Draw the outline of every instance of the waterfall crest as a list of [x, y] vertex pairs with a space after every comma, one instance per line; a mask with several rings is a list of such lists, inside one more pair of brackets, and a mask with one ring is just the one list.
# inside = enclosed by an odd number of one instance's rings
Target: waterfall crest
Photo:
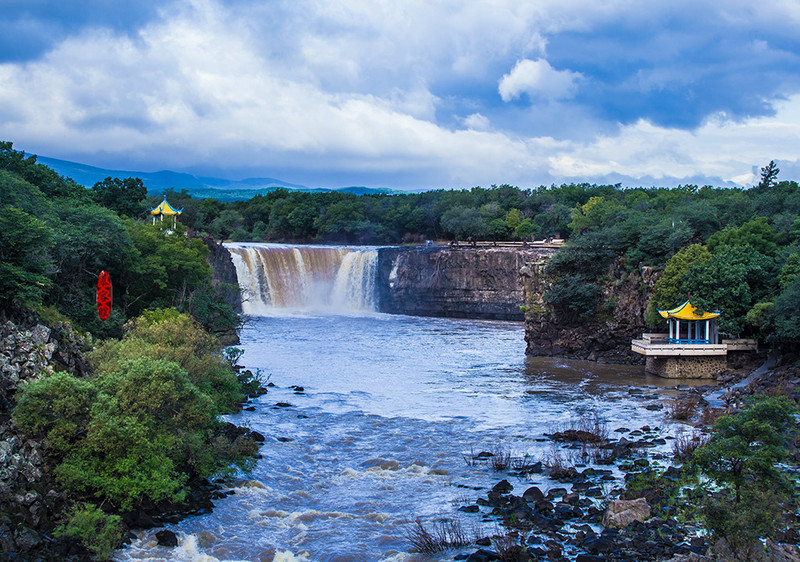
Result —
[[233, 243], [224, 245], [231, 254], [237, 275], [238, 283], [242, 291], [243, 313], [251, 315], [272, 315], [283, 310], [289, 310], [336, 313], [369, 312], [376, 310], [375, 283], [378, 254], [377, 250], [327, 246], [299, 246], [268, 244], [244, 244]]

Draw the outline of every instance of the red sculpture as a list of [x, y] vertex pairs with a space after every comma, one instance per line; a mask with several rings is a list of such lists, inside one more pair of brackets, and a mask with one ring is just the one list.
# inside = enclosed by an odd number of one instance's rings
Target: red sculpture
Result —
[[98, 315], [102, 321], [107, 320], [110, 314], [112, 305], [112, 284], [108, 273], [104, 269], [98, 277], [96, 298]]

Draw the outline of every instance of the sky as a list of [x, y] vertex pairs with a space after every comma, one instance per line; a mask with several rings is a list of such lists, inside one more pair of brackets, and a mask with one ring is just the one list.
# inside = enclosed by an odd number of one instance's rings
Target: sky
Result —
[[513, 184], [523, 188], [574, 182], [620, 183], [624, 186], [731, 185], [748, 186], [758, 182], [759, 169], [773, 159], [781, 169], [780, 179], [800, 179], [800, 0], [507, 0], [477, 1], [461, 0], [126, 0], [0, 0], [0, 140], [11, 140], [17, 150], [112, 169], [155, 171], [164, 169], [236, 179], [265, 176], [316, 187], [360, 185], [412, 190]]

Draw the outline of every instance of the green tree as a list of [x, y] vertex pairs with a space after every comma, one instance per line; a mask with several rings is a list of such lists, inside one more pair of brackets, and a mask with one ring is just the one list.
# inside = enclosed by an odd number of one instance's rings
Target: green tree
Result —
[[512, 231], [516, 230], [522, 222], [523, 218], [522, 214], [520, 210], [516, 208], [512, 208], [507, 212], [505, 219], [508, 226]]
[[504, 219], [496, 218], [489, 222], [486, 228], [486, 234], [494, 241], [507, 239], [509, 235], [509, 225]]
[[741, 334], [745, 326], [745, 317], [755, 303], [760, 302], [774, 291], [777, 281], [774, 269], [774, 262], [749, 246], [739, 247], [726, 246], [713, 255], [711, 259], [691, 265], [682, 278], [682, 287], [684, 294], [691, 294], [691, 299], [694, 304], [704, 310], [722, 310], [724, 314], [720, 317], [719, 324], [721, 329], [733, 334]]
[[722, 488], [718, 493], [709, 495], [703, 505], [703, 514], [709, 529], [718, 537], [726, 539], [736, 555], [741, 559], [747, 559], [757, 544], [759, 538], [772, 536], [781, 526], [781, 515], [788, 511], [794, 486], [777, 466], [788, 456], [787, 448], [794, 430], [794, 415], [797, 411], [796, 405], [785, 397], [774, 398], [755, 397], [745, 409], [735, 415], [724, 415], [718, 419], [708, 443], [694, 452], [691, 465]]
[[593, 196], [583, 205], [576, 207], [572, 215], [572, 220], [569, 224], [569, 228], [575, 233], [579, 233], [591, 228], [598, 228], [610, 225], [624, 211], [624, 207], [615, 200], [608, 200], [601, 196]]
[[441, 217], [441, 226], [445, 231], [453, 236], [454, 241], [463, 240], [469, 237], [479, 238], [485, 233], [486, 226], [480, 213], [477, 209], [457, 206], [447, 210]]
[[780, 170], [772, 159], [766, 166], [761, 168], [761, 175], [760, 180], [757, 186], [759, 188], [770, 188], [775, 184]]
[[789, 348], [797, 349], [800, 341], [800, 278], [796, 278], [793, 283], [784, 288], [782, 292], [775, 298], [773, 306], [770, 310], [772, 324], [774, 331], [773, 342], [781, 344]]
[[0, 307], [15, 303], [40, 304], [52, 282], [46, 275], [52, 264], [48, 254], [52, 244], [53, 232], [44, 222], [20, 209], [9, 205], [5, 205], [0, 208]]
[[728, 227], [712, 235], [708, 241], [708, 246], [712, 253], [716, 252], [719, 247], [726, 246], [735, 247], [750, 246], [761, 254], [771, 256], [775, 255], [778, 249], [776, 236], [766, 217], [758, 217], [738, 227]]
[[800, 256], [794, 253], [789, 255], [786, 262], [782, 268], [779, 275], [779, 286], [781, 290], [785, 290], [788, 287], [793, 284], [800, 274]]
[[696, 263], [703, 263], [711, 259], [712, 255], [704, 245], [694, 244], [680, 250], [667, 261], [662, 275], [655, 284], [647, 308], [645, 319], [649, 326], [655, 326], [663, 322], [656, 309], [668, 309], [678, 305], [685, 301], [688, 295], [683, 291], [683, 278], [689, 268]]
[[120, 215], [135, 218], [141, 217], [145, 210], [144, 202], [147, 195], [147, 189], [140, 178], [129, 177], [124, 179], [107, 177], [100, 182], [95, 183], [92, 188], [95, 200], [101, 205], [116, 212]]
[[540, 227], [532, 219], [526, 218], [521, 221], [514, 231], [516, 237], [522, 240], [526, 240], [535, 236], [539, 233]]

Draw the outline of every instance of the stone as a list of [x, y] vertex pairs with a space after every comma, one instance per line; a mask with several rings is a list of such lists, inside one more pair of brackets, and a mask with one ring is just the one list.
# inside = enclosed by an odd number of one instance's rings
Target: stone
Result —
[[479, 550], [469, 555], [466, 559], [467, 562], [490, 562], [500, 560], [499, 556], [496, 552], [484, 549]]
[[795, 544], [779, 544], [770, 539], [766, 539], [764, 558], [765, 562], [800, 562], [800, 548]]
[[498, 483], [492, 488], [491, 493], [498, 495], [506, 494], [513, 490], [513, 486], [505, 479]]
[[582, 544], [581, 546], [590, 553], [593, 554], [605, 553], [611, 551], [614, 547], [614, 541], [607, 537], [601, 536], [593, 536], [587, 538]]
[[551, 517], [547, 517], [538, 513], [531, 518], [531, 522], [537, 527], [545, 530], [556, 531], [561, 528], [564, 524], [563, 522]]
[[532, 486], [525, 490], [522, 497], [525, 501], [531, 503], [535, 503], [545, 498], [542, 491], [536, 486]]
[[155, 536], [157, 541], [160, 546], [170, 547], [174, 547], [178, 546], [178, 541], [177, 537], [173, 531], [167, 530], [162, 530], [157, 532]]
[[638, 521], [642, 522], [650, 517], [650, 507], [645, 498], [639, 498], [634, 500], [617, 500], [610, 502], [603, 517], [603, 526], [607, 528], [624, 528], [633, 522]]
[[549, 490], [548, 491], [547, 496], [546, 494], [547, 499], [552, 499], [558, 497], [562, 497], [567, 494], [567, 490], [564, 488], [553, 488]]

